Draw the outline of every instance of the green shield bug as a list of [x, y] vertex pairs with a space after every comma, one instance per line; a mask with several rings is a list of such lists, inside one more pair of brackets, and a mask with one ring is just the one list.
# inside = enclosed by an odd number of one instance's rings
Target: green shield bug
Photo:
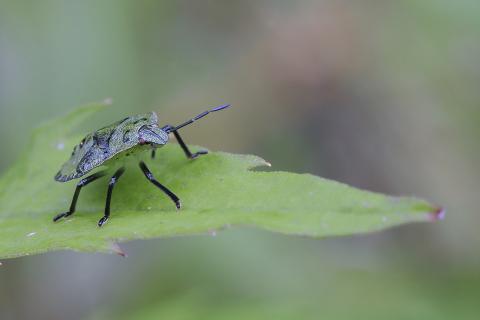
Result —
[[[55, 181], [65, 182], [82, 177], [99, 166], [106, 165], [112, 167], [118, 166], [118, 160], [133, 153], [151, 151], [151, 156], [155, 159], [155, 150], [168, 143], [169, 135], [172, 132], [188, 159], [194, 159], [201, 155], [207, 154], [207, 151], [191, 152], [179, 134], [178, 130], [213, 112], [227, 109], [231, 105], [222, 105], [201, 113], [195, 117], [177, 126], [167, 125], [159, 128], [157, 115], [153, 112], [129, 117], [89, 134], [74, 148], [70, 158], [61, 168], [55, 177]], [[54, 217], [54, 222], [71, 215], [75, 212], [76, 204], [82, 187], [106, 175], [106, 170], [100, 171], [81, 179], [77, 184], [69, 210]], [[123, 164], [115, 172], [111, 178], [108, 187], [104, 216], [98, 221], [98, 226], [102, 227], [110, 217], [110, 204], [114, 186], [125, 171]], [[162, 191], [174, 202], [177, 209], [181, 207], [180, 199], [174, 193], [157, 181], [144, 162], [140, 161], [139, 166], [148, 180]]]

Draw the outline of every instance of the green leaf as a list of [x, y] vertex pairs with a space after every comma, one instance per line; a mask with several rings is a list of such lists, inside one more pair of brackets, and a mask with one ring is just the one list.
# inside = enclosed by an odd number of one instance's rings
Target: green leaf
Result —
[[136, 163], [128, 164], [126, 173], [119, 181], [113, 193], [111, 220], [101, 229], [96, 224], [103, 214], [108, 179], [96, 181], [82, 190], [75, 214], [64, 221], [51, 222], [55, 215], [68, 209], [75, 187], [75, 181], [60, 183], [54, 181], [53, 177], [81, 137], [70, 133], [82, 122], [104, 108], [101, 103], [80, 108], [68, 115], [36, 129], [28, 148], [12, 168], [7, 171], [0, 180], [0, 259], [64, 249], [92, 252], [121, 252], [116, 243], [129, 240], [171, 236], [213, 233], [222, 228], [235, 225], [252, 226], [286, 234], [320, 237], [347, 235], [374, 231], [410, 222], [431, 221], [443, 215], [441, 210], [424, 201], [411, 198], [397, 198], [360, 190], [311, 175], [282, 172], [258, 172], [250, 169], [268, 165], [263, 159], [255, 156], [212, 152], [193, 161], [187, 160], [178, 145], [170, 144], [157, 151], [157, 159], [151, 160], [146, 157], [148, 165], [160, 182], [168, 187], [182, 199], [183, 207], [179, 212], [165, 195], [146, 180]]

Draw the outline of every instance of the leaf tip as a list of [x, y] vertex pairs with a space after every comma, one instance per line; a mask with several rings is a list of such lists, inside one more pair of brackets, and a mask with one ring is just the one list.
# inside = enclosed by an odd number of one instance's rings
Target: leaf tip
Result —
[[429, 220], [433, 222], [441, 220], [444, 220], [446, 215], [446, 211], [445, 208], [441, 207], [438, 207], [435, 211], [431, 212], [428, 213]]
[[253, 169], [261, 167], [272, 167], [272, 164], [262, 158], [255, 156], [253, 156], [251, 160], [251, 165], [250, 163], [249, 169]]

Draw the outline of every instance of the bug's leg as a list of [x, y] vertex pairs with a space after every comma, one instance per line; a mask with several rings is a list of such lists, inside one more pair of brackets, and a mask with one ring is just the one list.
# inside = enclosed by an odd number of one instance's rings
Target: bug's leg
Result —
[[98, 222], [98, 226], [101, 227], [106, 223], [109, 218], [110, 214], [110, 206], [113, 189], [118, 180], [122, 175], [124, 173], [125, 169], [123, 166], [122, 168], [118, 169], [112, 177], [111, 177], [108, 188], [107, 195], [105, 210], [104, 215]]
[[149, 181], [160, 189], [168, 196], [169, 196], [171, 200], [175, 203], [177, 209], [181, 209], [181, 204], [179, 198], [172, 192], [167, 188], [157, 181], [151, 172], [143, 161], [142, 160], [139, 164], [141, 169]]
[[188, 159], [194, 159], [201, 155], [209, 154], [207, 153], [209, 152], [205, 150], [201, 150], [197, 152], [193, 153], [190, 151], [188, 147], [184, 142], [177, 130], [176, 129], [175, 131], [173, 126], [169, 125], [163, 128], [169, 128], [174, 135], [179, 144], [183, 150]]
[[151, 158], [154, 159], [156, 154], [156, 149], [152, 149], [151, 154]]
[[92, 175], [80, 180], [77, 185], [76, 188], [70, 207], [69, 211], [59, 214], [53, 218], [54, 223], [55, 222], [62, 218], [67, 217], [71, 215], [75, 212], [76, 206], [77, 201], [81, 190], [82, 188], [83, 187], [96, 180], [104, 176], [106, 173], [105, 171], [101, 171]]

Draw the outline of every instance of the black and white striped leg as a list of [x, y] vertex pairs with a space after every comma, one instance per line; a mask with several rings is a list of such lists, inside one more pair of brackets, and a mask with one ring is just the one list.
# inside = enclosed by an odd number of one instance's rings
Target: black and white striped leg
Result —
[[98, 222], [98, 226], [101, 227], [106, 223], [109, 218], [110, 214], [110, 206], [113, 189], [118, 180], [123, 174], [125, 172], [125, 168], [123, 167], [119, 169], [115, 172], [115, 173], [111, 178], [108, 187], [106, 203], [104, 215]]
[[181, 207], [180, 199], [171, 191], [167, 188], [157, 181], [151, 172], [143, 161], [142, 160], [139, 164], [139, 165], [145, 176], [149, 181], [164, 192], [175, 204], [177, 209], [180, 209]]
[[81, 189], [85, 186], [94, 181], [104, 176], [105, 176], [106, 172], [105, 171], [101, 171], [82, 179], [78, 182], [70, 207], [69, 211], [59, 214], [53, 218], [54, 223], [55, 222], [59, 220], [59, 219], [67, 217], [71, 215], [75, 212], [77, 201], [80, 194]]

